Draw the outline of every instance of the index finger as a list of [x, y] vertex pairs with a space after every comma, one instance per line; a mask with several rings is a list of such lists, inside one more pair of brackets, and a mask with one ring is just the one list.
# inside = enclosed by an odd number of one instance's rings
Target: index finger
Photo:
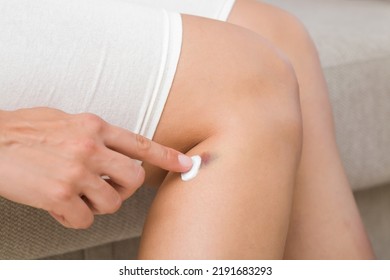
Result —
[[192, 159], [186, 155], [176, 150], [157, 143], [143, 136], [113, 125], [108, 125], [103, 134], [104, 142], [107, 147], [132, 158], [144, 161], [169, 171], [180, 172], [187, 172], [192, 166]]

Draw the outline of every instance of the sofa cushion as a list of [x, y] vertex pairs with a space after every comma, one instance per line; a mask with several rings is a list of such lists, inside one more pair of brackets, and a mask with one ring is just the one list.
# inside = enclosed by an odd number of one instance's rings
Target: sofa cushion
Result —
[[267, 0], [272, 4], [282, 7], [298, 17], [304, 23], [317, 46], [328, 85], [335, 118], [337, 141], [351, 183], [354, 190], [372, 187], [390, 182], [390, 1], [367, 0]]
[[0, 210], [1, 214], [0, 235], [0, 259], [33, 259], [46, 257], [52, 255], [56, 255], [78, 250], [82, 248], [87, 248], [111, 242], [139, 236], [141, 234], [145, 218], [150, 205], [155, 193], [154, 189], [143, 187], [138, 190], [133, 196], [124, 203], [119, 211], [112, 215], [95, 216], [95, 221], [92, 227], [86, 230], [75, 230], [65, 228], [57, 222], [45, 211], [14, 203], [6, 200], [0, 197]]

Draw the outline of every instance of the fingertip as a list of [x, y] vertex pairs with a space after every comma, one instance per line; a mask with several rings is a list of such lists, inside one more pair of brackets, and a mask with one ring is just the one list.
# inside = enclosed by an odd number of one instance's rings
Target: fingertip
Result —
[[180, 166], [184, 169], [179, 171], [184, 172], [185, 172], [191, 169], [193, 165], [193, 161], [192, 161], [191, 157], [188, 156], [184, 154], [180, 154], [178, 155], [178, 159]]

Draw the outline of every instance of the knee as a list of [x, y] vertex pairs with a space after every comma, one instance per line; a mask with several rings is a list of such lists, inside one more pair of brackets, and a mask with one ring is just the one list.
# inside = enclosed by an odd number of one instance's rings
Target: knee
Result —
[[242, 26], [263, 35], [271, 41], [279, 46], [287, 53], [291, 54], [291, 51], [298, 51], [304, 53], [315, 49], [313, 42], [304, 24], [294, 15], [280, 8], [273, 5], [255, 0], [237, 0], [235, 5], [229, 18], [229, 22]]
[[271, 17], [269, 20], [269, 25], [273, 27], [271, 27], [271, 39], [283, 49], [287, 54], [293, 58], [298, 53], [306, 55], [310, 53], [316, 52], [316, 48], [312, 39], [308, 31], [305, 26], [301, 21], [301, 20], [294, 15], [286, 11], [276, 7], [272, 7]]
[[284, 55], [271, 45], [254, 34], [248, 34], [248, 37], [244, 36], [240, 41], [240, 49], [236, 55], [242, 57], [237, 62], [231, 79], [226, 81], [226, 90], [219, 97], [220, 106], [212, 110], [216, 111], [221, 110], [221, 115], [225, 115], [218, 127], [224, 131], [239, 131], [255, 139], [264, 138], [264, 134], [276, 141], [288, 142], [295, 150], [300, 152], [302, 137], [302, 125], [298, 82], [292, 65]]
[[281, 144], [288, 146], [297, 156], [301, 153], [303, 134], [303, 129], [301, 113], [297, 87], [292, 74], [286, 67], [282, 72], [278, 72], [278, 81], [271, 85], [260, 86], [258, 81], [246, 82], [252, 85], [255, 90], [252, 92], [241, 93], [241, 96], [237, 95], [234, 104], [225, 104], [228, 109], [224, 111], [225, 115], [224, 119], [218, 126], [219, 131], [231, 135], [241, 135], [252, 141], [247, 141], [258, 147], [267, 138], [276, 145]]
[[[187, 146], [193, 146], [216, 134], [240, 131], [252, 139], [257, 139], [266, 133], [277, 138], [296, 139], [290, 143], [295, 143], [299, 148], [301, 135], [301, 119], [298, 83], [293, 68], [287, 58], [270, 43], [255, 33], [247, 29], [233, 25], [188, 16], [184, 16], [183, 43], [180, 62], [173, 87], [171, 98], [167, 103], [166, 112], [175, 112], [175, 118], [170, 118], [170, 123], [177, 127], [175, 137], [183, 140]], [[187, 143], [189, 138], [191, 143]]]

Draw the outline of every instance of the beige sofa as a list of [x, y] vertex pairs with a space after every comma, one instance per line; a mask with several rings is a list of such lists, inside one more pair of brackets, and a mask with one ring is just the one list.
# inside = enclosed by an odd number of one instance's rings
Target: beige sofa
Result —
[[[335, 116], [338, 145], [363, 218], [378, 258], [390, 259], [390, 1], [370, 0], [268, 0], [294, 13], [304, 22], [318, 47], [329, 88]], [[141, 188], [136, 195], [127, 201], [119, 212], [111, 216], [98, 217], [92, 228], [83, 231], [69, 230], [59, 226], [46, 212], [15, 204], [0, 198], [0, 259], [22, 259], [51, 258], [74, 259], [113, 259], [134, 258], [136, 250], [144, 219], [154, 194], [153, 189]]]

